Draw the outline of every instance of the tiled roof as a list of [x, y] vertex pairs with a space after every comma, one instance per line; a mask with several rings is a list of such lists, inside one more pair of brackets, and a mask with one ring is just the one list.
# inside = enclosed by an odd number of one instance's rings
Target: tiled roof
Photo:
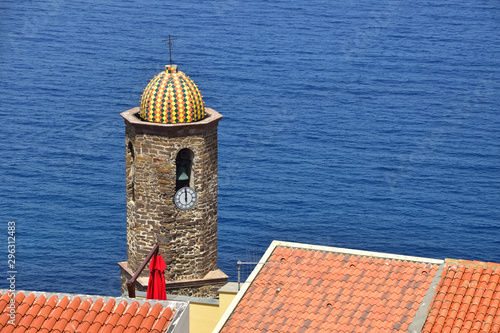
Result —
[[104, 297], [68, 295], [60, 295], [35, 292], [17, 292], [15, 299], [16, 308], [15, 325], [9, 324], [10, 302], [10, 294], [8, 290], [1, 290], [0, 295], [0, 329], [1, 333], [18, 332], [146, 332], [163, 332], [169, 327], [175, 314], [179, 309], [167, 305], [169, 302], [147, 301], [136, 301], [129, 299]]
[[222, 326], [221, 332], [323, 332], [327, 331], [342, 332], [406, 332], [426, 294], [433, 279], [443, 261], [422, 258], [408, 257], [291, 243], [273, 242], [261, 264], [257, 267], [249, 278], [246, 293], [244, 289], [229, 309], [228, 315], [223, 319], [216, 330]]
[[500, 332], [500, 264], [473, 262], [460, 260], [453, 262], [447, 262], [433, 300], [430, 311], [422, 332], [482, 332], [487, 333]]

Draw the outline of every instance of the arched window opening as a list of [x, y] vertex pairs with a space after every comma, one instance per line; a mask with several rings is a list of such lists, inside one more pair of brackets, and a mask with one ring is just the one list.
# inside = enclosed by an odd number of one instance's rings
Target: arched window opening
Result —
[[176, 161], [176, 191], [184, 187], [192, 187], [192, 163], [194, 155], [192, 151], [187, 148], [183, 148], [185, 149], [180, 150], [177, 156]]
[[127, 187], [130, 192], [130, 199], [135, 202], [135, 163], [134, 165], [135, 159], [135, 155], [134, 148], [132, 142], [129, 142], [127, 146], [127, 157], [130, 167], [128, 180], [129, 178], [129, 184], [128, 182]]

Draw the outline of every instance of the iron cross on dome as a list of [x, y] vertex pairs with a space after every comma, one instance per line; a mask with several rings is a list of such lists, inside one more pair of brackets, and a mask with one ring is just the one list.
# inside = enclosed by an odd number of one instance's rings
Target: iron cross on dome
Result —
[[175, 40], [177, 40], [177, 38], [171, 38], [170, 34], [168, 39], [161, 40], [164, 42], [167, 42], [167, 44], [169, 47], [170, 61], [170, 65], [172, 65], [172, 55], [171, 53], [174, 39]]

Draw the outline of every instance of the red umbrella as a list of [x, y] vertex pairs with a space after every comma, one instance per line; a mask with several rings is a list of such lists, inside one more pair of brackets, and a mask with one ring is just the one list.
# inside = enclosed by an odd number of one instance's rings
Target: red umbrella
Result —
[[167, 266], [163, 259], [161, 255], [153, 255], [149, 266], [150, 274], [148, 285], [147, 294], [147, 298], [149, 299], [166, 300], [166, 289], [164, 271]]

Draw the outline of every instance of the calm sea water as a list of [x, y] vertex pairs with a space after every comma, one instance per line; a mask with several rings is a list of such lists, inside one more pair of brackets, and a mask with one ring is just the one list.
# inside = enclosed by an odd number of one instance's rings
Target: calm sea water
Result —
[[7, 273], [7, 221], [16, 220], [17, 289], [119, 295], [119, 270], [116, 262], [126, 260], [124, 169], [124, 125], [119, 113], [138, 105], [142, 89], [168, 62], [168, 47], [161, 41], [171, 35], [177, 38], [173, 51], [174, 62], [198, 84], [208, 105], [224, 115], [219, 127], [219, 266], [235, 281], [237, 260], [257, 261], [273, 239], [436, 258], [458, 258], [500, 262], [500, 3], [493, 1], [376, 1], [320, 0], [302, 1], [77, 1], [51, 0], [31, 2], [3, 0], [0, 5], [0, 107], [3, 125], [0, 131], [1, 191], [0, 243], [5, 258], [0, 261], [0, 277]]

